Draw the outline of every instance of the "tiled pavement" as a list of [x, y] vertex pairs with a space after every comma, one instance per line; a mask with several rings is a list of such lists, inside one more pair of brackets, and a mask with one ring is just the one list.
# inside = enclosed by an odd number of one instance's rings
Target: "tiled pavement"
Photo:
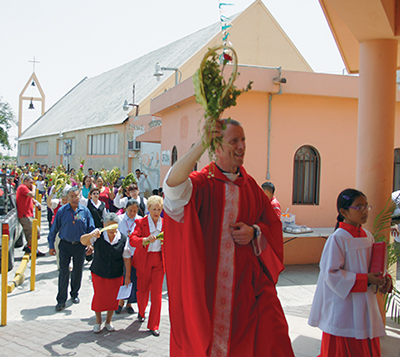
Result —
[[[112, 316], [116, 331], [110, 333], [104, 329], [100, 334], [94, 334], [92, 330], [95, 319], [90, 307], [93, 292], [90, 279], [89, 265], [85, 265], [80, 298], [82, 303], [74, 305], [68, 300], [66, 309], [61, 312], [55, 312], [58, 273], [54, 257], [47, 255], [37, 260], [36, 288], [30, 292], [29, 267], [26, 272], [26, 281], [8, 296], [7, 325], [0, 328], [0, 356], [15, 356], [19, 355], [32, 356], [149, 356], [169, 356], [169, 335], [170, 327], [168, 313], [168, 296], [165, 285], [163, 291], [163, 304], [159, 338], [152, 336], [146, 327], [146, 321], [141, 324], [137, 321], [137, 314], [130, 315], [123, 309], [121, 314]], [[297, 357], [317, 356], [319, 351], [321, 331], [306, 324], [318, 274], [318, 265], [305, 265], [303, 266], [287, 266], [278, 283], [278, 293], [288, 321], [294, 350]], [[387, 336], [381, 339], [382, 357], [400, 357], [400, 326], [387, 319]], [[39, 249], [47, 253], [47, 222], [42, 220], [42, 238], [39, 242]], [[20, 248], [16, 250], [16, 266], [8, 276], [9, 282], [13, 277], [23, 253]], [[136, 312], [138, 306], [134, 305]]]

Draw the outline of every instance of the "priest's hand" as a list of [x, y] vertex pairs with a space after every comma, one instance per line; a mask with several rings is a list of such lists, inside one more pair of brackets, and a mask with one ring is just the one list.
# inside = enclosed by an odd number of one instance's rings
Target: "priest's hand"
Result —
[[252, 226], [246, 225], [246, 224], [242, 222], [237, 222], [239, 223], [230, 224], [230, 227], [234, 229], [233, 230], [231, 234], [233, 239], [237, 244], [242, 245], [246, 245], [250, 242], [251, 242], [254, 236], [254, 230]]

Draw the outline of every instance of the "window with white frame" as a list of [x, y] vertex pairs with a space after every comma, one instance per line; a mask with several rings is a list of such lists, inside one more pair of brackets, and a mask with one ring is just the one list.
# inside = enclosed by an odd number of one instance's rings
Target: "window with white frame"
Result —
[[42, 142], [36, 142], [36, 155], [39, 156], [47, 156], [48, 154], [48, 141], [44, 141]]
[[30, 154], [30, 144], [28, 143], [26, 144], [20, 144], [20, 156], [29, 156]]
[[118, 133], [116, 132], [114, 133], [101, 134], [93, 135], [88, 135], [88, 155], [118, 155]]

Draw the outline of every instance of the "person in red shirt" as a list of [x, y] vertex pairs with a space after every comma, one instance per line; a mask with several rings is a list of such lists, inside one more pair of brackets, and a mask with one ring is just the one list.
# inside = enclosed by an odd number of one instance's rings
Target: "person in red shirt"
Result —
[[271, 182], [266, 182], [261, 185], [264, 192], [270, 200], [271, 204], [274, 209], [275, 212], [278, 216], [280, 220], [281, 217], [281, 207], [279, 202], [274, 195], [275, 191], [275, 185]]
[[[33, 207], [34, 203], [40, 210], [42, 205], [34, 198], [35, 196], [34, 192], [32, 191], [34, 179], [28, 175], [24, 177], [23, 184], [18, 187], [16, 194], [16, 201], [18, 214], [18, 218], [23, 228], [27, 244], [24, 248], [24, 251], [30, 253], [31, 251], [32, 228], [33, 220]], [[44, 256], [45, 254], [37, 250], [37, 256]]]

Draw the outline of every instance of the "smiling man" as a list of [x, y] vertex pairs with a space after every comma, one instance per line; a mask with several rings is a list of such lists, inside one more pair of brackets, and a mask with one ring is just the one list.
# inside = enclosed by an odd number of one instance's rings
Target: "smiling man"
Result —
[[[57, 212], [48, 237], [50, 255], [55, 255], [55, 239], [58, 232], [60, 240], [58, 247], [59, 261], [59, 270], [58, 289], [56, 311], [61, 311], [65, 308], [66, 304], [68, 288], [68, 284], [71, 276], [71, 289], [70, 294], [72, 303], [77, 304], [81, 301], [78, 296], [81, 284], [83, 266], [85, 258], [85, 246], [81, 244], [80, 237], [85, 234], [92, 232], [95, 228], [94, 221], [88, 208], [80, 205], [80, 193], [78, 187], [74, 186], [68, 190], [68, 204], [62, 206]], [[73, 269], [70, 273], [69, 265], [72, 258], [73, 264]]]
[[287, 325], [275, 288], [279, 274], [283, 269], [283, 244], [281, 224], [267, 197], [256, 182], [243, 168], [246, 146], [244, 130], [240, 123], [234, 120], [222, 120], [212, 132], [213, 138], [222, 136], [222, 142], [216, 151], [216, 160], [198, 172], [191, 171], [205, 150], [199, 140], [170, 170], [164, 182], [164, 208], [167, 215], [165, 222], [165, 259], [169, 296], [171, 329], [170, 354], [174, 356], [275, 356], [288, 357], [293, 356]]

